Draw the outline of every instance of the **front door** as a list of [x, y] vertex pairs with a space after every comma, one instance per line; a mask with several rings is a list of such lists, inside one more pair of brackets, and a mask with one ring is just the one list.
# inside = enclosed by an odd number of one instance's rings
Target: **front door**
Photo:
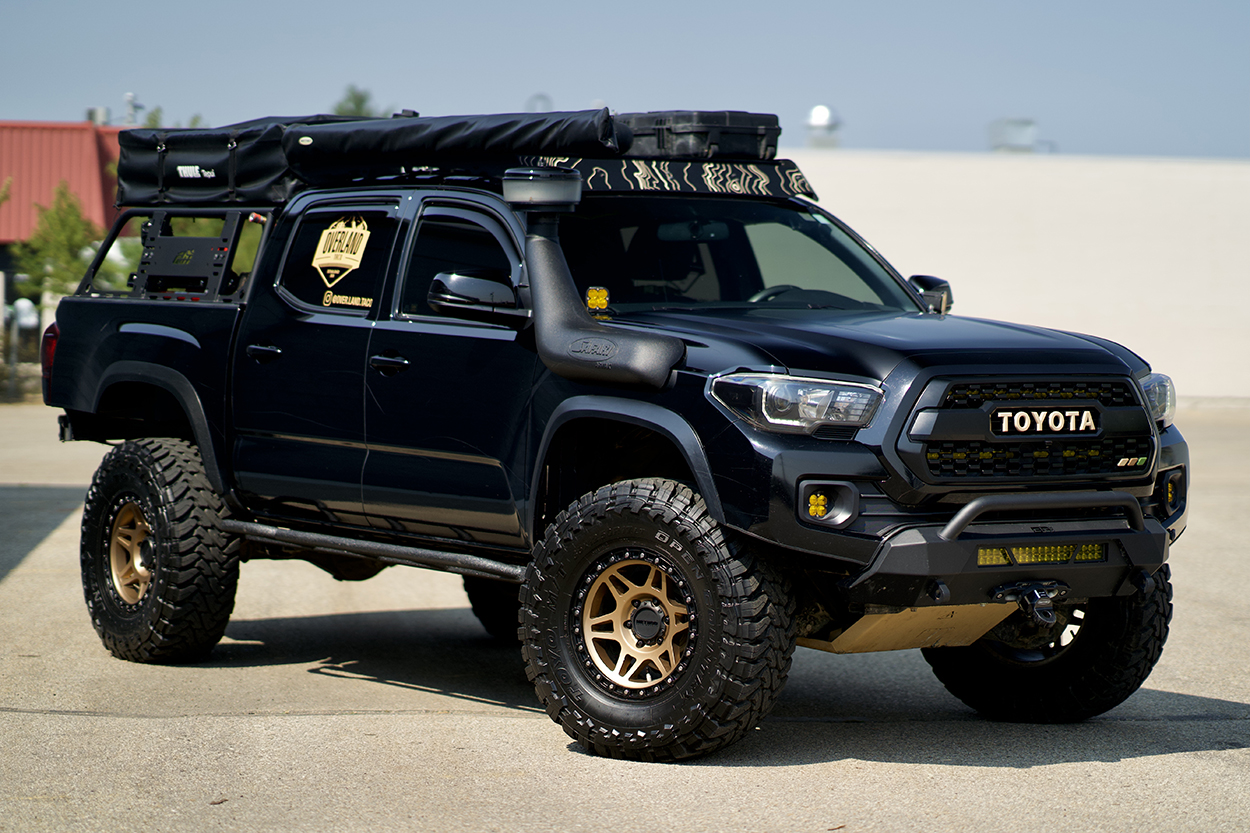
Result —
[[529, 391], [540, 360], [516, 327], [461, 320], [434, 313], [425, 300], [435, 274], [452, 271], [491, 275], [517, 283], [520, 273], [516, 230], [509, 230], [504, 217], [479, 204], [468, 203], [423, 205], [389, 314], [382, 317], [370, 336], [365, 381], [365, 423], [369, 453], [364, 476], [364, 503], [371, 525], [474, 545], [509, 548], [527, 547], [518, 503], [527, 490]]

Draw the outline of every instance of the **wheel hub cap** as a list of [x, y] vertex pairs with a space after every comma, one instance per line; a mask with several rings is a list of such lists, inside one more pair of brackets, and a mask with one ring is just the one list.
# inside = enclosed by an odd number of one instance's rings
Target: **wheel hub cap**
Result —
[[667, 627], [668, 617], [664, 610], [654, 601], [649, 600], [636, 604], [633, 614], [624, 626], [632, 631], [635, 638], [640, 645], [659, 644]]

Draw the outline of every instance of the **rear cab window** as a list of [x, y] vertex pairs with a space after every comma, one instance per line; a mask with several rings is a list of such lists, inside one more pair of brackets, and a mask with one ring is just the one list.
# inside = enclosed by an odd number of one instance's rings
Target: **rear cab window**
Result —
[[277, 282], [280, 294], [295, 305], [320, 311], [365, 315], [373, 305], [382, 288], [399, 224], [396, 208], [392, 206], [347, 204], [316, 206], [304, 212], [290, 244]]

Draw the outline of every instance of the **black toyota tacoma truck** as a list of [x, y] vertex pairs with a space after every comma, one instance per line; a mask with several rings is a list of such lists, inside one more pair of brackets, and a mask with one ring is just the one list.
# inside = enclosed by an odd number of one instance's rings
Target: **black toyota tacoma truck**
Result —
[[343, 580], [364, 580], [395, 564], [461, 573], [474, 613], [493, 636], [519, 641], [529, 676], [550, 716], [590, 753], [647, 760], [688, 759], [732, 744], [769, 712], [784, 685], [796, 644], [841, 653], [919, 648], [950, 692], [990, 719], [1071, 722], [1110, 710], [1139, 688], [1160, 656], [1172, 611], [1167, 551], [1186, 525], [1188, 447], [1174, 425], [1173, 383], [1128, 349], [1097, 337], [952, 316], [950, 285], [927, 276], [904, 279], [853, 231], [821, 207], [795, 164], [775, 158], [777, 118], [737, 112], [614, 114], [598, 112], [423, 118], [408, 111], [390, 119], [268, 118], [214, 130], [122, 132], [118, 204], [128, 206], [43, 340], [44, 402], [62, 410], [61, 439], [112, 443], [86, 496], [81, 543], [82, 582], [93, 626], [114, 656], [141, 662], [187, 662], [209, 653], [228, 627], [241, 560], [304, 558]]

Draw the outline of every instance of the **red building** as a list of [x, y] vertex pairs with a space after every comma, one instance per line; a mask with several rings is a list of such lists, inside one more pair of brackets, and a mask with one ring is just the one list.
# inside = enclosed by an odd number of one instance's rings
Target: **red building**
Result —
[[[98, 126], [90, 122], [0, 122], [0, 184], [11, 178], [10, 197], [0, 208], [0, 250], [29, 237], [38, 222], [36, 204], [50, 206], [57, 184], [64, 179], [80, 202], [85, 216], [104, 229], [109, 228], [117, 213], [113, 207], [117, 182], [110, 170], [119, 153], [117, 136], [123, 127]], [[0, 261], [0, 270], [4, 270], [7, 265]]]

